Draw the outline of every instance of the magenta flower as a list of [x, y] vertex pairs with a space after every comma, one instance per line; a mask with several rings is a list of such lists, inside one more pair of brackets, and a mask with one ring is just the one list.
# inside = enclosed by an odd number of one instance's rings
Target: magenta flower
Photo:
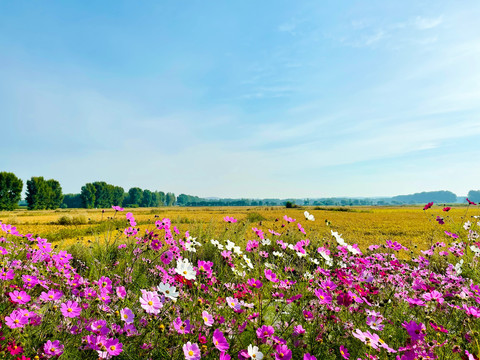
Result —
[[28, 324], [29, 318], [23, 314], [20, 310], [14, 310], [10, 315], [5, 317], [5, 321], [7, 326], [12, 329], [19, 328], [21, 328]]
[[183, 349], [185, 357], [186, 360], [199, 360], [201, 357], [200, 350], [197, 344], [196, 343], [192, 344], [191, 342], [187, 342], [187, 343], [183, 345]]
[[173, 325], [176, 331], [180, 334], [188, 334], [192, 332], [192, 328], [189, 320], [182, 321], [180, 317], [178, 317], [173, 321]]
[[48, 357], [46, 358], [50, 358], [54, 356], [59, 356], [63, 354], [64, 346], [57, 340], [53, 341], [48, 340], [44, 345], [43, 348], [44, 354]]
[[160, 257], [161, 261], [166, 265], [167, 265], [172, 261], [173, 257], [173, 253], [170, 251], [165, 251]]
[[116, 293], [119, 298], [124, 299], [126, 296], [126, 290], [124, 286], [118, 286], [120, 287], [116, 287]]
[[431, 291], [433, 292], [423, 294], [422, 297], [425, 301], [436, 301], [440, 304], [442, 304], [444, 301], [443, 294], [437, 291], [438, 290]]
[[140, 299], [141, 307], [149, 314], [158, 314], [163, 306], [157, 293], [152, 291], [147, 291], [142, 289], [142, 295]]
[[231, 223], [236, 223], [237, 221], [238, 220], [232, 217], [226, 216], [222, 219], [226, 222]]
[[120, 211], [125, 211], [123, 210], [125, 209], [119, 206], [112, 206], [112, 210], [113, 208], [116, 212], [118, 211], [122, 212]]
[[467, 198], [466, 197], [466, 201], [467, 201], [469, 205], [478, 205], [476, 203], [472, 201]]
[[214, 322], [213, 316], [208, 313], [207, 311], [203, 311], [202, 314], [202, 319], [203, 319], [206, 326], [212, 326]]
[[270, 337], [273, 336], [274, 332], [274, 328], [271, 326], [264, 325], [262, 326], [256, 330], [257, 337], [263, 340], [265, 340]]
[[308, 353], [305, 353], [303, 359], [304, 360], [317, 360], [316, 357]]
[[219, 360], [231, 360], [231, 356], [228, 354], [224, 352], [223, 351], [220, 355]]
[[253, 278], [247, 280], [247, 285], [251, 287], [257, 288], [261, 288], [263, 285], [263, 283], [259, 280], [257, 280]]
[[74, 301], [67, 301], [66, 303], [62, 303], [61, 306], [61, 311], [64, 316], [70, 318], [75, 318], [79, 316], [82, 310], [78, 303]]
[[279, 282], [279, 280], [277, 276], [273, 271], [269, 269], [265, 269], [264, 272], [266, 278], [270, 281], [275, 283]]
[[410, 336], [412, 340], [412, 341], [423, 340], [426, 334], [426, 328], [424, 324], [422, 323], [417, 323], [413, 320], [409, 322], [410, 323], [404, 322], [402, 325], [407, 331]]
[[292, 357], [292, 351], [286, 346], [288, 345], [280, 345], [276, 347], [275, 360], [290, 360]]
[[12, 302], [20, 304], [25, 304], [29, 302], [31, 298], [25, 291], [20, 291], [16, 290], [14, 291], [9, 293], [9, 295], [11, 299]]
[[213, 334], [213, 343], [216, 348], [223, 353], [224, 352], [226, 352], [229, 348], [229, 344], [226, 339], [224, 335], [219, 329], [215, 329], [215, 330]]
[[340, 353], [343, 358], [348, 360], [350, 356], [349, 352], [348, 354], [348, 349], [346, 348], [342, 345], [341, 344], [339, 351], [340, 349]]
[[381, 324], [383, 320], [382, 318], [379, 318], [375, 316], [368, 316], [366, 320], [367, 325], [372, 329], [378, 331], [382, 331], [385, 325]]
[[431, 202], [427, 203], [424, 207], [423, 210], [427, 210], [431, 208], [433, 206], [433, 202]]
[[134, 314], [129, 308], [125, 308], [120, 311], [120, 313], [121, 319], [127, 323], [128, 324], [133, 323], [135, 315]]
[[327, 292], [326, 292], [321, 289], [316, 289], [314, 292], [317, 297], [318, 297], [319, 301], [319, 303], [323, 305], [327, 305], [331, 304], [332, 300], [332, 299], [331, 295]]
[[3, 280], [7, 280], [5, 281], [12, 280], [14, 278], [15, 274], [13, 270], [11, 270], [5, 271], [2, 267], [2, 270], [0, 272], [0, 279]]
[[442, 210], [445, 212], [449, 212], [447, 211], [451, 210], [451, 207], [444, 207]]
[[55, 301], [60, 299], [63, 295], [63, 293], [59, 290], [52, 289], [47, 292], [42, 292], [39, 298], [43, 301], [47, 302], [50, 301]]
[[39, 283], [39, 282], [36, 276], [26, 275], [22, 275], [22, 279], [24, 282], [26, 287], [28, 288], [32, 288]]
[[107, 340], [105, 344], [106, 349], [109, 355], [113, 356], [117, 356], [118, 355], [123, 351], [122, 346], [123, 348], [123, 344], [118, 342], [120, 341], [117, 339], [109, 339], [111, 340]]

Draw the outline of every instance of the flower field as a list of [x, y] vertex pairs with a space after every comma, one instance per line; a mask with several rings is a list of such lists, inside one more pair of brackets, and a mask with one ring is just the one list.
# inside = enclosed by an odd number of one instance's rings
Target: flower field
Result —
[[[50, 241], [43, 231], [33, 227], [42, 224], [19, 220], [28, 213], [19, 212], [2, 221], [0, 239], [0, 357], [7, 359], [280, 359], [478, 359], [480, 355], [480, 274], [478, 262], [480, 254], [478, 205], [474, 204], [459, 209], [434, 206], [430, 203], [422, 208], [399, 209], [358, 209], [354, 211], [280, 209], [258, 210], [254, 216], [229, 209], [215, 210], [201, 218], [193, 210], [188, 214], [138, 213], [117, 208], [88, 213], [82, 221], [59, 221], [61, 214], [49, 213], [45, 226], [66, 226], [80, 233], [81, 241]], [[98, 231], [91, 238], [80, 231], [87, 226]]]

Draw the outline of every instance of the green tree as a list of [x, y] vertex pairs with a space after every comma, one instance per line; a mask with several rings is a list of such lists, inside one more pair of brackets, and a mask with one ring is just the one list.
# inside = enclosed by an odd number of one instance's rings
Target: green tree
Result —
[[127, 200], [128, 205], [133, 205], [140, 206], [142, 202], [143, 192], [143, 190], [137, 187], [129, 189], [128, 196], [128, 202]]
[[28, 208], [29, 210], [33, 210], [46, 209], [47, 203], [47, 199], [49, 195], [48, 186], [44, 178], [42, 177], [33, 177], [27, 181], [26, 202], [27, 200]]
[[68, 208], [81, 208], [83, 207], [82, 198], [81, 194], [65, 194], [63, 200], [62, 206]]
[[60, 207], [63, 201], [63, 197], [62, 189], [60, 184], [57, 180], [51, 179], [46, 181], [46, 185], [47, 185], [45, 190], [46, 192], [45, 197], [46, 209], [56, 209]]
[[168, 192], [166, 195], [166, 206], [173, 206], [175, 204], [176, 198], [174, 194], [175, 193]]
[[145, 189], [143, 192], [142, 199], [140, 206], [143, 207], [153, 207], [154, 205], [154, 193], [153, 193], [149, 190]]
[[81, 190], [81, 196], [82, 204], [84, 208], [94, 208], [95, 206], [96, 194], [96, 190], [95, 186], [91, 183], [88, 183], [82, 187]]
[[125, 194], [123, 187], [115, 186], [113, 190], [112, 199], [112, 205], [116, 205], [121, 206], [123, 202]]
[[23, 187], [23, 181], [15, 176], [15, 174], [7, 172], [0, 172], [0, 210], [13, 210], [17, 207], [17, 203], [21, 200], [21, 194]]

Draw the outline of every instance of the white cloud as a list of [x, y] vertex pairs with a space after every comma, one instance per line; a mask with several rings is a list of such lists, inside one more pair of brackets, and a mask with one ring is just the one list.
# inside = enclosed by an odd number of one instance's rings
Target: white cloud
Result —
[[430, 18], [418, 16], [415, 18], [414, 23], [418, 29], [423, 30], [432, 29], [442, 24], [443, 22], [443, 15], [434, 18]]

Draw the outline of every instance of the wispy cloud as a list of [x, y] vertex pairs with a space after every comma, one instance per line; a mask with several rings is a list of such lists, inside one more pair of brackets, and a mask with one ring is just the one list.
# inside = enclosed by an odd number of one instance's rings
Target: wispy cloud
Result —
[[439, 15], [441, 16], [431, 18], [419, 16], [415, 18], [414, 23], [417, 28], [421, 30], [433, 29], [434, 28], [442, 24], [443, 22], [443, 15]]

